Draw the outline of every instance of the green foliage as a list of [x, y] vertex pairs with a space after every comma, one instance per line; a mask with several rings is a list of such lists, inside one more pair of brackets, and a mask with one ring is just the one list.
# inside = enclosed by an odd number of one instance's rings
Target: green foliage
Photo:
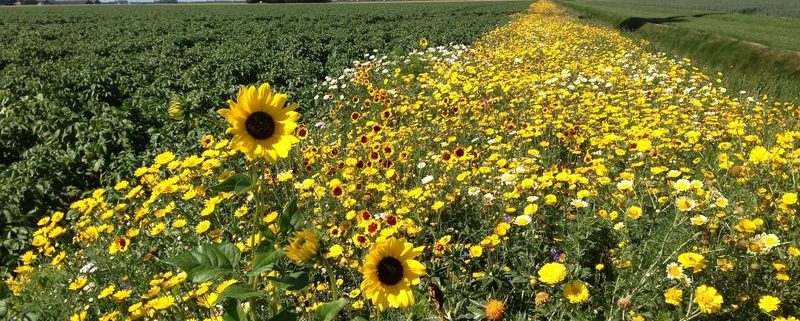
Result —
[[303, 270], [303, 271], [294, 272], [289, 274], [285, 277], [280, 278], [276, 277], [267, 277], [275, 286], [281, 289], [285, 290], [294, 291], [302, 289], [306, 287], [309, 283], [309, 276], [307, 271]]
[[188, 277], [195, 283], [201, 282], [225, 276], [233, 273], [238, 265], [241, 254], [236, 246], [229, 244], [207, 244], [167, 260], [167, 262], [175, 265], [188, 274]]
[[221, 183], [217, 185], [210, 187], [209, 190], [213, 192], [232, 192], [237, 195], [241, 195], [246, 193], [255, 187], [255, 186], [249, 176], [242, 174], [236, 174], [227, 179]]
[[345, 299], [340, 299], [325, 303], [319, 306], [316, 311], [316, 316], [318, 320], [323, 321], [331, 321], [335, 319], [338, 314], [349, 302]]
[[274, 249], [268, 250], [264, 250], [261, 245], [255, 253], [255, 258], [253, 264], [253, 268], [251, 272], [248, 273], [251, 275], [255, 275], [266, 271], [272, 268], [272, 267], [280, 258], [284, 256], [283, 251]]
[[[0, 141], [0, 214], [2, 239], [0, 266], [9, 266], [20, 253], [19, 240], [25, 240], [34, 221], [55, 208], [62, 208], [88, 191], [126, 177], [149, 156], [164, 150], [192, 152], [202, 134], [223, 131], [216, 110], [238, 91], [240, 85], [268, 82], [300, 103], [305, 119], [315, 119], [323, 112], [314, 98], [321, 91], [314, 86], [326, 76], [339, 74], [365, 55], [404, 52], [416, 45], [419, 38], [425, 36], [434, 44], [466, 43], [504, 21], [510, 13], [526, 9], [527, 2], [475, 2], [469, 3], [230, 6], [136, 6], [20, 8], [0, 11], [0, 20], [6, 32], [0, 34]], [[170, 110], [173, 101], [178, 101], [180, 110]], [[169, 115], [181, 115], [178, 121]]]

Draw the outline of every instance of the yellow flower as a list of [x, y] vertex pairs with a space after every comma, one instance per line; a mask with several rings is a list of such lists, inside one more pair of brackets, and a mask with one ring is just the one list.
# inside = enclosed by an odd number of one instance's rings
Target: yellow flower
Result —
[[105, 298], [114, 293], [115, 289], [115, 285], [111, 285], [103, 289], [97, 297], [99, 299]]
[[634, 220], [636, 220], [641, 217], [642, 213], [642, 208], [638, 206], [632, 206], [627, 210], [626, 214], [628, 217]]
[[175, 154], [169, 151], [167, 151], [160, 154], [155, 157], [155, 164], [159, 165], [163, 165], [168, 163], [175, 159]]
[[798, 196], [797, 193], [784, 193], [782, 197], [781, 198], [782, 203], [786, 204], [787, 205], [792, 205], [796, 204], [798, 200]]
[[502, 236], [506, 235], [511, 226], [510, 224], [505, 222], [501, 222], [495, 227], [494, 231], [498, 236]]
[[755, 164], [759, 164], [768, 161], [772, 156], [766, 148], [762, 146], [755, 146], [750, 152], [748, 157], [749, 161]]
[[207, 220], [203, 220], [197, 224], [195, 228], [195, 232], [198, 234], [201, 234], [208, 230], [210, 228], [211, 222]]
[[516, 225], [521, 226], [525, 226], [531, 223], [532, 219], [531, 217], [525, 214], [524, 214], [516, 217], [513, 222]]
[[116, 310], [113, 310], [113, 311], [106, 313], [99, 318], [99, 321], [109, 321], [118, 320], [120, 315], [120, 312]]
[[483, 252], [483, 248], [479, 245], [472, 245], [471, 247], [470, 245], [469, 251], [472, 258], [476, 258], [481, 256]]
[[683, 268], [678, 264], [674, 262], [668, 265], [666, 270], [667, 272], [667, 277], [670, 279], [681, 279], [686, 276], [685, 275], [683, 271]]
[[129, 186], [129, 182], [124, 180], [119, 182], [118, 182], [114, 185], [114, 189], [118, 191], [120, 191], [127, 188]]
[[337, 244], [330, 247], [328, 253], [324, 256], [327, 258], [335, 258], [339, 256], [343, 253], [344, 248], [340, 245]]
[[680, 288], [673, 287], [668, 289], [664, 292], [664, 298], [665, 303], [677, 306], [681, 304], [683, 292]]
[[411, 287], [425, 272], [425, 266], [414, 259], [422, 253], [424, 247], [415, 247], [404, 239], [390, 238], [382, 242], [375, 244], [372, 250], [366, 255], [361, 271], [364, 278], [361, 284], [360, 288], [364, 297], [370, 300], [382, 311], [389, 307], [402, 308], [414, 305], [415, 301]]
[[77, 291], [81, 289], [87, 284], [88, 280], [85, 276], [80, 276], [71, 281], [68, 288], [73, 291]]
[[589, 293], [588, 288], [585, 283], [579, 280], [575, 280], [565, 285], [563, 289], [564, 295], [570, 302], [575, 304], [580, 303], [587, 301], [589, 297]]
[[706, 216], [702, 215], [697, 215], [689, 219], [692, 225], [700, 226], [708, 222], [708, 218]]
[[758, 304], [759, 308], [766, 313], [770, 313], [778, 310], [781, 302], [779, 298], [769, 295], [765, 295], [760, 298]]
[[308, 260], [316, 254], [319, 246], [319, 238], [310, 230], [303, 230], [295, 233], [285, 251], [287, 257], [296, 262], [300, 262]]
[[127, 290], [120, 290], [113, 294], [112, 297], [115, 301], [119, 302], [124, 300], [130, 297], [130, 296], [132, 292], [133, 291], [125, 289]]
[[108, 253], [112, 255], [113, 255], [119, 252], [123, 252], [127, 251], [130, 241], [127, 237], [121, 236], [114, 239], [109, 247]]
[[87, 316], [87, 311], [83, 310], [83, 311], [74, 314], [70, 317], [70, 321], [85, 321]]
[[679, 179], [673, 184], [673, 188], [677, 191], [679, 192], [688, 191], [692, 186], [690, 181], [686, 179]]
[[151, 300], [147, 302], [147, 306], [148, 306], [156, 310], [164, 310], [170, 308], [174, 303], [174, 297], [171, 295], [165, 295], [167, 296], [162, 296]]
[[564, 280], [567, 274], [567, 268], [563, 264], [554, 262], [552, 263], [548, 263], [543, 266], [539, 269], [537, 273], [540, 281], [550, 285], [556, 284]]
[[627, 180], [621, 180], [621, 181], [617, 183], [617, 188], [621, 191], [631, 190], [633, 188], [634, 184], [632, 181], [625, 179]]
[[696, 203], [693, 199], [686, 197], [679, 197], [675, 202], [677, 209], [681, 211], [690, 211], [694, 209], [696, 205]]
[[484, 313], [487, 319], [494, 321], [501, 320], [503, 319], [505, 312], [505, 308], [504, 304], [500, 301], [494, 299], [490, 299], [487, 303], [484, 310]]
[[542, 305], [548, 302], [550, 298], [550, 296], [547, 292], [543, 292], [541, 291], [536, 293], [534, 303], [538, 306]]
[[292, 145], [300, 141], [292, 134], [297, 126], [296, 122], [301, 115], [293, 110], [299, 107], [296, 103], [284, 108], [288, 96], [282, 93], [272, 94], [269, 84], [265, 83], [258, 88], [254, 86], [242, 87], [236, 101], [228, 100], [229, 109], [219, 109], [219, 114], [223, 116], [231, 126], [226, 132], [235, 136], [230, 143], [231, 149], [240, 151], [246, 155], [248, 159], [264, 158], [273, 163], [279, 159], [287, 157]]
[[528, 216], [535, 214], [538, 210], [538, 205], [536, 204], [529, 204], [524, 208], [523, 213]]
[[692, 268], [693, 272], [700, 272], [705, 268], [706, 264], [704, 256], [698, 253], [690, 252], [680, 254], [678, 258], [678, 262], [682, 265], [683, 268]]
[[176, 219], [176, 220], [172, 222], [171, 226], [174, 228], [180, 228], [184, 227], [187, 223], [188, 222], [184, 219]]
[[702, 313], [714, 313], [720, 310], [721, 306], [724, 301], [722, 296], [718, 293], [716, 289], [712, 287], [704, 285], [702, 285], [695, 289], [694, 298], [693, 302], [698, 305], [698, 307]]

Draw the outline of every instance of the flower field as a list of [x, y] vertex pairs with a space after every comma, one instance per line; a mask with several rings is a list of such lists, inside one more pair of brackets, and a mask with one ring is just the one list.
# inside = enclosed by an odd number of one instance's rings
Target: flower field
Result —
[[200, 139], [201, 153], [161, 152], [131, 176], [41, 218], [28, 250], [5, 283], [12, 294], [2, 302], [8, 320], [669, 320], [794, 320], [800, 306], [798, 229], [799, 109], [793, 105], [726, 91], [723, 82], [694, 68], [690, 61], [652, 54], [618, 32], [578, 22], [549, 1], [540, 1], [470, 45], [435, 46], [423, 37], [407, 55], [370, 58], [323, 82], [315, 101], [328, 112], [317, 119], [305, 119], [295, 98], [264, 83], [246, 85], [226, 103], [220, 102], [218, 122], [228, 130], [207, 133]]

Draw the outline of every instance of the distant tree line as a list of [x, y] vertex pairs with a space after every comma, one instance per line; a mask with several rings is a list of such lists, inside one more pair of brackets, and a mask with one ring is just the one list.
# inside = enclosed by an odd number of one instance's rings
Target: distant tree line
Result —
[[246, 0], [247, 3], [320, 3], [331, 2], [331, 0]]
[[25, 5], [48, 4], [101, 4], [100, 0], [63, 0], [59, 1], [47, 0], [0, 0], [0, 5]]

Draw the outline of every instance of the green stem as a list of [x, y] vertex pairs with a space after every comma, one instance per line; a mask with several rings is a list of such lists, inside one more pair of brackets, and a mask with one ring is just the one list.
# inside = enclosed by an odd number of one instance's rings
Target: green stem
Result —
[[334, 300], [335, 300], [339, 299], [338, 292], [338, 285], [336, 282], [336, 278], [332, 268], [330, 265], [328, 265], [324, 258], [322, 259], [323, 265], [326, 269], [329, 279], [329, 281], [331, 285], [331, 292], [333, 299]]
[[[250, 257], [251, 271], [253, 271], [255, 260], [255, 254], [256, 246], [255, 242], [258, 229], [258, 222], [259, 214], [263, 211], [263, 206], [261, 196], [261, 188], [264, 182], [262, 182], [263, 170], [263, 163], [259, 160], [255, 160], [252, 164], [252, 171], [251, 176], [252, 181], [255, 185], [254, 193], [255, 209], [251, 216], [249, 229], [251, 233], [250, 240]], [[248, 314], [249, 314], [251, 320], [256, 320], [255, 312], [256, 308], [255, 298], [250, 297], [248, 301], [250, 309]], [[252, 274], [249, 280], [252, 289], [258, 291], [259, 274]]]

